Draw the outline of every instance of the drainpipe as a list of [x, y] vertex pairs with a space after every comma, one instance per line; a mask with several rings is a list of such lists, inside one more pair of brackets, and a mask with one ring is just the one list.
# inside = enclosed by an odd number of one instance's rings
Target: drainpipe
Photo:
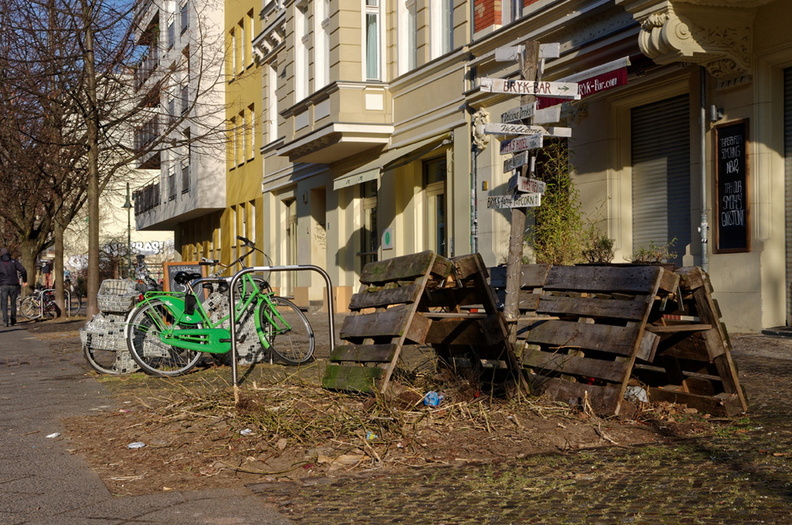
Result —
[[471, 249], [471, 253], [478, 253], [478, 213], [477, 190], [478, 181], [477, 174], [477, 162], [478, 152], [475, 146], [471, 149], [471, 185], [471, 200], [470, 204], [471, 212], [470, 232], [471, 236], [470, 245]]
[[703, 65], [700, 69], [700, 177], [701, 187], [701, 220], [699, 228], [701, 240], [701, 267], [704, 271], [708, 271], [708, 205], [707, 186], [706, 149], [707, 115], [706, 94], [707, 72]]

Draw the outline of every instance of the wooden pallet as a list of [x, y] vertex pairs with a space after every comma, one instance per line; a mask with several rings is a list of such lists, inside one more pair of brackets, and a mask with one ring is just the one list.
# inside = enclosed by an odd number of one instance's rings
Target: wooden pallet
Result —
[[442, 287], [452, 270], [451, 260], [437, 256], [432, 250], [419, 253], [368, 264], [364, 268], [360, 277], [361, 289], [351, 297], [349, 308], [353, 314], [345, 318], [339, 336], [345, 343], [337, 347], [330, 357], [323, 381], [323, 387], [331, 389], [372, 392], [377, 388], [383, 391], [387, 389], [396, 363], [405, 344], [423, 344], [432, 321], [417, 310], [427, 285], [433, 288]]
[[[588, 403], [595, 412], [604, 415], [618, 414], [629, 415], [636, 406], [623, 398], [629, 387], [647, 388], [649, 400], [688, 400], [696, 406], [713, 413], [733, 413], [737, 407], [747, 410], [730, 354], [726, 337], [703, 273], [698, 269], [683, 269], [675, 273], [661, 266], [614, 265], [610, 266], [569, 266], [523, 265], [519, 302], [521, 315], [517, 325], [518, 341], [524, 346], [519, 360], [530, 371], [529, 378], [536, 392], [575, 405]], [[701, 362], [712, 360], [712, 369], [708, 375], [701, 375], [701, 366], [690, 371], [686, 368], [693, 355]], [[505, 268], [492, 269], [492, 285], [500, 293], [505, 286]], [[690, 322], [691, 315], [681, 316], [680, 312], [690, 312], [693, 305], [702, 322]]]
[[405, 344], [432, 345], [442, 360], [448, 363], [463, 353], [473, 357], [479, 367], [497, 370], [491, 377], [525, 387], [519, 363], [506, 341], [507, 329], [501, 313], [497, 310], [494, 295], [487, 282], [487, 272], [479, 254], [449, 259], [428, 251], [365, 265], [360, 280], [363, 286], [352, 298], [348, 309], [354, 313], [346, 318], [338, 336], [346, 343], [337, 347], [330, 357], [322, 385], [330, 389], [370, 392], [387, 390], [395, 367]]
[[[611, 266], [566, 266], [524, 265], [520, 301], [521, 318], [518, 324], [518, 339], [525, 344], [521, 357], [522, 364], [530, 371], [529, 377], [535, 393], [576, 405], [587, 403], [599, 414], [623, 414], [624, 397], [635, 361], [639, 359], [649, 362], [653, 359], [659, 340], [657, 335], [644, 331], [656, 298], [675, 293], [680, 278], [658, 266], [621, 267]], [[497, 279], [492, 285], [499, 287]]]
[[681, 299], [677, 309], [669, 311], [648, 326], [647, 330], [658, 335], [660, 340], [656, 357], [649, 366], [638, 365], [632, 374], [648, 387], [649, 399], [653, 401], [668, 401], [685, 404], [712, 414], [732, 416], [746, 412], [748, 408], [747, 397], [739, 382], [737, 369], [731, 354], [731, 345], [726, 327], [720, 320], [721, 316], [717, 303], [712, 297], [712, 287], [708, 275], [699, 267], [679, 268]]
[[492, 393], [510, 395], [515, 388], [527, 393], [529, 388], [519, 362], [508, 339], [508, 329], [502, 313], [498, 310], [495, 294], [488, 282], [488, 272], [479, 253], [452, 258], [454, 270], [445, 288], [427, 290], [424, 305], [430, 310], [426, 314], [432, 321], [426, 340], [435, 350], [441, 362], [455, 371], [466, 369]]

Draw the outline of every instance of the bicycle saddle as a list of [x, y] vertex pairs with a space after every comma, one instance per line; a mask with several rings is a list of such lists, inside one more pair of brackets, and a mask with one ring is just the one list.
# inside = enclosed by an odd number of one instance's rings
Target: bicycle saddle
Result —
[[182, 285], [186, 284], [194, 280], [202, 277], [201, 273], [194, 272], [190, 272], [180, 271], [175, 274], [174, 278], [174, 282], [177, 284]]

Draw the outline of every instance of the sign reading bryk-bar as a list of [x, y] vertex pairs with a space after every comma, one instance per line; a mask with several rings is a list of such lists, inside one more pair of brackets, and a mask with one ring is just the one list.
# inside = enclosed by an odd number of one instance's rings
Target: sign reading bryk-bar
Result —
[[484, 77], [480, 79], [480, 91], [485, 92], [526, 95], [545, 96], [570, 99], [579, 99], [577, 83], [569, 82], [555, 82], [533, 81]]

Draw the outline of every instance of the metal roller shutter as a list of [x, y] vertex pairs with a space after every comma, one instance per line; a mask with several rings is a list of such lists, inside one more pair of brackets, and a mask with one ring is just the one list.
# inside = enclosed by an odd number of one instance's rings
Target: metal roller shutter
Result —
[[672, 251], [678, 254], [677, 258], [669, 262], [681, 263], [681, 259], [691, 241], [690, 202], [690, 125], [689, 100], [687, 94], [635, 108], [631, 110], [633, 213], [633, 251], [650, 245], [661, 246], [676, 238]]

